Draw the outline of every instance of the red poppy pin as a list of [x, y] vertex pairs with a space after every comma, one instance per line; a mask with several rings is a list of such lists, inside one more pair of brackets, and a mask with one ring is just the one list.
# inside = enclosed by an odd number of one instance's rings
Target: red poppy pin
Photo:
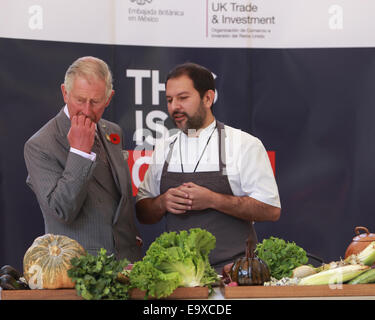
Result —
[[106, 136], [107, 140], [114, 144], [119, 144], [120, 142], [120, 136], [117, 134], [113, 133], [109, 135], [107, 134]]

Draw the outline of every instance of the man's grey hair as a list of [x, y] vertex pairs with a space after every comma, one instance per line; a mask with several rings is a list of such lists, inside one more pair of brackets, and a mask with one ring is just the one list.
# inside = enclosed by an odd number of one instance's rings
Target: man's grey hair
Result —
[[89, 56], [79, 58], [72, 63], [68, 69], [65, 75], [64, 84], [67, 92], [70, 92], [74, 80], [76, 76], [83, 77], [89, 81], [93, 79], [100, 79], [104, 81], [106, 85], [106, 96], [109, 97], [111, 93], [113, 88], [112, 81], [112, 74], [106, 62], [98, 58]]

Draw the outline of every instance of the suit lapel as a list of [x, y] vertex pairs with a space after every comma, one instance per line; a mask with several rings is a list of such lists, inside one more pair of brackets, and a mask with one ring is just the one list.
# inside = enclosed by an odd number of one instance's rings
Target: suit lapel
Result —
[[118, 176], [122, 174], [121, 169], [124, 163], [120, 164], [121, 158], [121, 146], [115, 144], [110, 141], [108, 129], [104, 121], [100, 120], [98, 123], [97, 129], [102, 139], [103, 144], [105, 149], [106, 149], [108, 158], [109, 158], [110, 166], [116, 185], [119, 191], [124, 192], [126, 186], [122, 183], [123, 179]]
[[64, 112], [64, 108], [62, 108], [56, 117], [57, 134], [55, 136], [56, 140], [62, 145], [67, 152], [69, 152], [70, 146], [69, 141], [68, 143], [67, 135], [70, 129], [71, 124], [69, 119]]

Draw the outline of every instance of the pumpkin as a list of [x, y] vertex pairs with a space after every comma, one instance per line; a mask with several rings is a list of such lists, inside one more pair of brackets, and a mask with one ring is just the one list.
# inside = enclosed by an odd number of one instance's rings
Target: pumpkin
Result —
[[67, 274], [67, 270], [71, 268], [70, 260], [74, 257], [79, 257], [86, 253], [83, 247], [76, 241], [66, 236], [60, 235], [46, 234], [35, 239], [33, 243], [26, 252], [23, 259], [24, 277], [31, 289], [46, 289], [69, 288], [74, 288], [74, 283]]
[[250, 242], [248, 239], [247, 243], [246, 256], [238, 259], [232, 265], [229, 273], [231, 281], [236, 283], [240, 286], [262, 285], [265, 282], [270, 280], [270, 272], [268, 267], [265, 262], [255, 255], [254, 251], [254, 247], [250, 247]]

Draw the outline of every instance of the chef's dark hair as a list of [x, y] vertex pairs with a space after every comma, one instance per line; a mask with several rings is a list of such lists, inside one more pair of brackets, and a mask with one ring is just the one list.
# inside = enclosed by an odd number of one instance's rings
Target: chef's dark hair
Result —
[[209, 89], [215, 91], [215, 82], [212, 73], [206, 68], [202, 66], [191, 62], [187, 62], [182, 64], [178, 65], [170, 71], [166, 79], [165, 84], [166, 86], [169, 79], [177, 78], [184, 75], [188, 76], [193, 82], [194, 87], [199, 93], [201, 98], [203, 98], [205, 94]]

